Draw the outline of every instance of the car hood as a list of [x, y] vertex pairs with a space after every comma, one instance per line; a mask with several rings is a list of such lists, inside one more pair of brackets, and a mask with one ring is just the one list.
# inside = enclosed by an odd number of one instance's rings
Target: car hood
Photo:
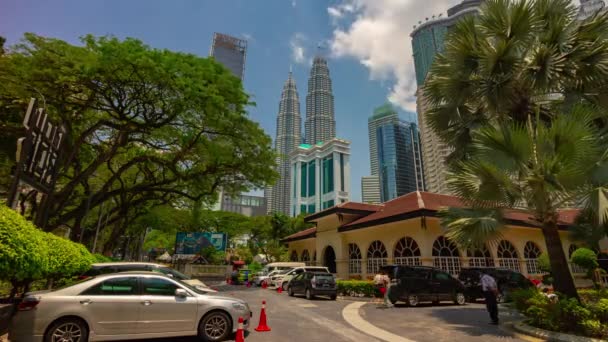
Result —
[[220, 300], [236, 302], [240, 303], [248, 305], [246, 304], [248, 303], [244, 300], [237, 298], [223, 295], [219, 294], [211, 293], [206, 295], [212, 298]]

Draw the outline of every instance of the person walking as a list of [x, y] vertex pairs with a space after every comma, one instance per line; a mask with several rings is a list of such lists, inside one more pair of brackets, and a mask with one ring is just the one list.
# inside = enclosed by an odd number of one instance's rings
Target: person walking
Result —
[[391, 302], [389, 297], [390, 293], [391, 285], [391, 280], [389, 275], [388, 272], [384, 271], [383, 274], [385, 292], [384, 293], [384, 304], [386, 308], [393, 308], [394, 306]]
[[487, 310], [489, 313], [491, 320], [491, 324], [497, 325], [499, 324], [498, 311], [497, 301], [498, 289], [497, 284], [494, 278], [488, 274], [484, 273], [481, 278], [482, 292], [483, 290]]
[[382, 302], [381, 298], [383, 298], [386, 289], [385, 286], [385, 278], [382, 270], [379, 270], [375, 276], [374, 277], [374, 285], [376, 289], [374, 303], [378, 303]]

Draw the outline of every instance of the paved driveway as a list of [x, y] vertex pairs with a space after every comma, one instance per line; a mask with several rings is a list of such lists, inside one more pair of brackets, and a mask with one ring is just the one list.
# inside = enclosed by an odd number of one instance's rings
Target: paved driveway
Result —
[[[436, 306], [424, 305], [414, 308], [398, 305], [392, 309], [385, 309], [369, 304], [360, 308], [359, 313], [363, 319], [379, 328], [407, 338], [414, 341], [424, 342], [459, 341], [523, 341], [503, 326], [489, 325], [489, 317], [483, 304], [469, 304], [462, 306], [447, 303]], [[506, 323], [509, 318], [501, 317], [502, 321]]]

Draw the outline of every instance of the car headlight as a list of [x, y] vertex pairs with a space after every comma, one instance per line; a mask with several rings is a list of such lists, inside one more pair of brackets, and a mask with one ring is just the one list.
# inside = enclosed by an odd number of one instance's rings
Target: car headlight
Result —
[[232, 303], [232, 307], [237, 310], [241, 311], [245, 311], [247, 310], [247, 306], [245, 304], [241, 303]]

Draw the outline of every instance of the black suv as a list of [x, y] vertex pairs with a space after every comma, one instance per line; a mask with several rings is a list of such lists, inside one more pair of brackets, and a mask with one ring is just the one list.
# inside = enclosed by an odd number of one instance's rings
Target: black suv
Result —
[[334, 276], [330, 273], [308, 272], [302, 272], [289, 281], [287, 290], [289, 295], [293, 296], [297, 294], [304, 294], [308, 300], [313, 299], [316, 295], [329, 296], [333, 300], [335, 300], [337, 296], [337, 288]]
[[493, 277], [496, 281], [498, 286], [499, 292], [497, 299], [498, 302], [503, 302], [506, 300], [508, 293], [514, 290], [534, 287], [535, 285], [521, 273], [509, 269], [487, 268], [462, 268], [459, 274], [459, 280], [465, 285], [467, 300], [473, 302], [479, 298], [483, 298], [483, 294], [480, 281], [482, 275], [486, 273]]
[[383, 269], [388, 272], [391, 281], [391, 285], [389, 295], [389, 299], [393, 304], [399, 301], [403, 301], [410, 306], [417, 306], [420, 302], [429, 301], [436, 304], [442, 301], [452, 301], [458, 305], [462, 305], [466, 303], [465, 289], [462, 283], [444, 271], [432, 267], [392, 265], [394, 266], [384, 266]]

